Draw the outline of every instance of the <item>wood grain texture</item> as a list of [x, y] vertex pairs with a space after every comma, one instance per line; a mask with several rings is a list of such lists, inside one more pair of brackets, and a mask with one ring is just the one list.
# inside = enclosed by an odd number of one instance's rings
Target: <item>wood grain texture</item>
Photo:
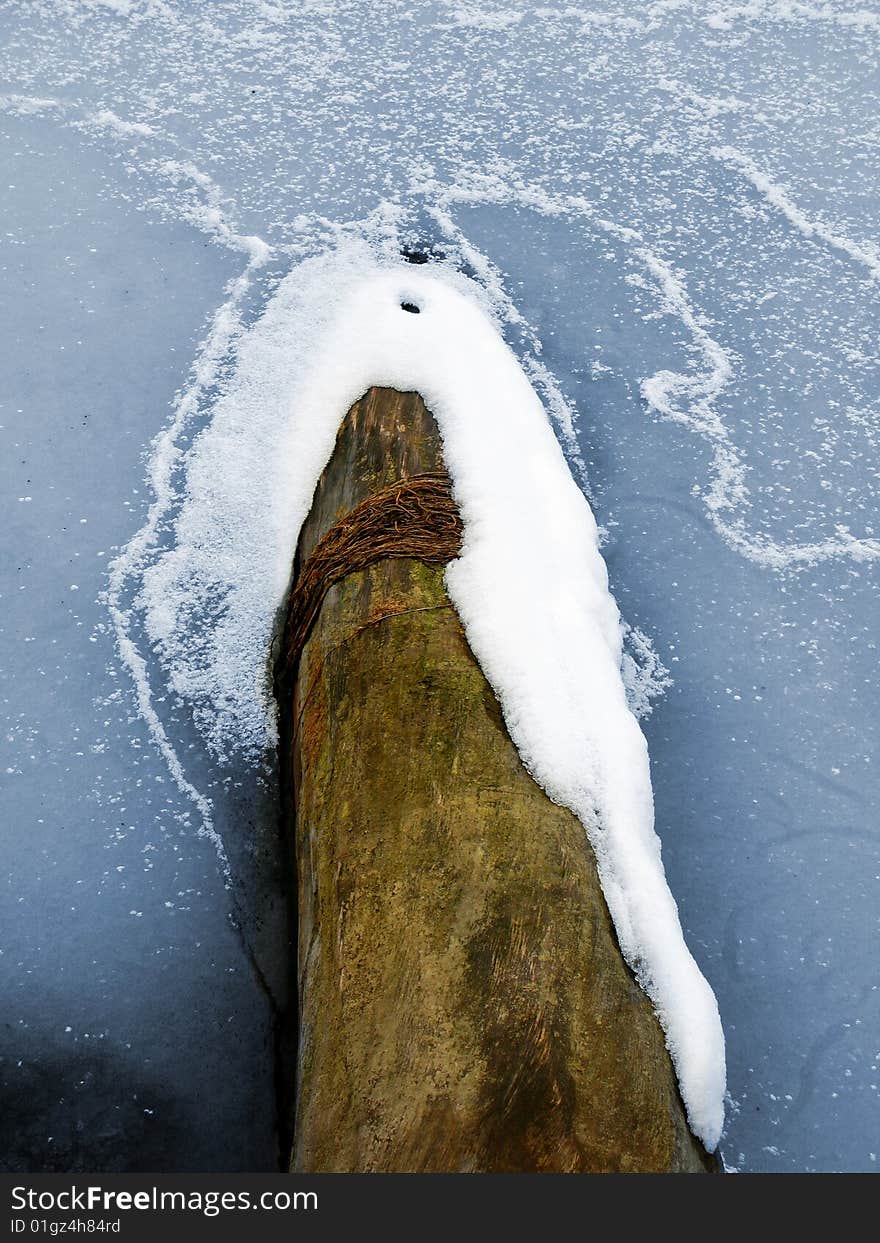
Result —
[[[570, 812], [552, 803], [526, 772], [503, 724], [497, 700], [474, 659], [443, 587], [443, 570], [412, 560], [388, 560], [349, 576], [331, 588], [304, 649], [290, 702], [283, 704], [285, 778], [294, 789], [300, 1015], [293, 1171], [712, 1171], [716, 1165], [689, 1131], [659, 1022], [621, 957], [583, 828]], [[334, 522], [371, 492], [399, 478], [444, 466], [436, 425], [418, 395], [373, 388], [348, 413], [300, 539], [300, 562]]]

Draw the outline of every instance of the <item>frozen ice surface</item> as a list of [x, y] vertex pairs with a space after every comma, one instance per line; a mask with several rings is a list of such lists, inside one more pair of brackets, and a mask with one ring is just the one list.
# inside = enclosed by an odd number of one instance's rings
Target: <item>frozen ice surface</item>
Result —
[[[862, 2], [616, 5], [309, 3], [8, 3], [0, 17], [0, 126], [3, 142], [2, 602], [0, 650], [4, 859], [2, 1093], [8, 1163], [24, 1168], [272, 1168], [277, 1156], [270, 999], [284, 1006], [285, 930], [279, 912], [272, 781], [235, 749], [209, 747], [210, 721], [176, 688], [144, 629], [142, 574], [171, 543], [190, 441], [211, 422], [234, 367], [236, 336], [259, 316], [290, 269], [354, 236], [426, 248], [478, 284], [550, 413], [576, 472], [580, 455], [617, 602], [656, 696], [645, 722], [665, 868], [690, 947], [719, 999], [729, 1050], [725, 1159], [742, 1170], [874, 1169], [878, 1128], [877, 843], [877, 377], [876, 123], [878, 14]], [[114, 585], [106, 567], [125, 548], [124, 574]]]

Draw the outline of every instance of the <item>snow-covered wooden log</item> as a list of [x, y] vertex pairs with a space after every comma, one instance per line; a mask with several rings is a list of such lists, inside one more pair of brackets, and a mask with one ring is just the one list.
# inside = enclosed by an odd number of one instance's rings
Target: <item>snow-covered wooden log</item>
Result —
[[[526, 772], [444, 588], [442, 562], [454, 555], [458, 533], [445, 501], [426, 500], [427, 541], [437, 555], [402, 556], [421, 519], [407, 497], [390, 486], [415, 477], [443, 482], [444, 468], [437, 426], [418, 394], [372, 388], [348, 412], [300, 536], [296, 573], [307, 580], [290, 618], [278, 682], [282, 720], [281, 753], [297, 861], [299, 1033], [293, 1171], [712, 1171], [717, 1165], [690, 1132], [660, 1024], [620, 952], [583, 826], [570, 811], [553, 803]], [[402, 542], [392, 554], [370, 561], [364, 514], [376, 524], [377, 505]]]

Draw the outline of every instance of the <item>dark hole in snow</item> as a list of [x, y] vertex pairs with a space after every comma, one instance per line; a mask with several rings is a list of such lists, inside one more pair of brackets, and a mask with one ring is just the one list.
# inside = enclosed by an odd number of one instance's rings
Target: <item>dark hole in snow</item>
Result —
[[414, 314], [420, 314], [420, 308], [416, 305], [410, 302], [401, 302], [401, 309]]
[[412, 246], [405, 246], [401, 248], [401, 255], [406, 262], [419, 265], [425, 264], [432, 260], [437, 261], [443, 260], [446, 256], [442, 252], [435, 250], [431, 245], [424, 248]]

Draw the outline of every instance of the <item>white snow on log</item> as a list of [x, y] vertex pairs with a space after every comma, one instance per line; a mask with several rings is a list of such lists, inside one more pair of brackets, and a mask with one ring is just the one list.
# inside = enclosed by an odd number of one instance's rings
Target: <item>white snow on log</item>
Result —
[[[596, 854], [600, 878], [624, 956], [651, 999], [663, 1026], [692, 1130], [712, 1150], [721, 1135], [725, 1082], [724, 1040], [715, 997], [685, 944], [675, 903], [667, 886], [657, 839], [646, 742], [627, 702], [621, 671], [621, 623], [598, 544], [596, 523], [586, 499], [572, 477], [541, 402], [487, 313], [477, 286], [443, 268], [379, 262], [365, 243], [352, 239], [329, 254], [302, 264], [282, 282], [262, 318], [241, 342], [236, 372], [189, 455], [186, 499], [176, 521], [174, 546], [145, 574], [142, 597], [149, 634], [169, 668], [174, 689], [202, 703], [202, 720], [221, 752], [229, 737], [265, 746], [271, 699], [267, 678], [269, 646], [287, 589], [297, 538], [346, 409], [373, 384], [420, 392], [437, 419], [465, 530], [462, 555], [447, 567], [446, 583], [475, 655], [498, 698], [510, 733], [528, 770], [554, 801], [571, 809], [581, 819]], [[190, 620], [213, 602], [216, 621], [195, 644]], [[418, 305], [419, 315], [401, 310], [403, 302]]]

